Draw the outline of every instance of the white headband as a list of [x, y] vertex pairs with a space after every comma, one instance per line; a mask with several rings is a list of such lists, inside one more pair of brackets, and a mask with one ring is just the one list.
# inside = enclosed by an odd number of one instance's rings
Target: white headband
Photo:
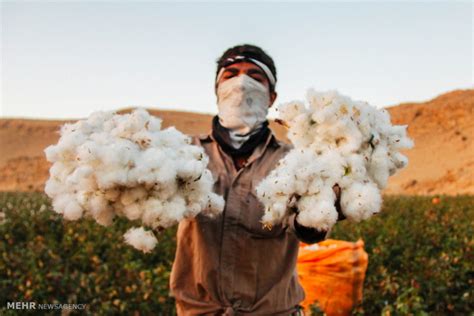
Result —
[[[248, 60], [255, 64], [262, 69], [268, 78], [270, 82], [270, 84], [274, 87], [276, 83], [276, 80], [273, 74], [267, 65], [255, 59], [246, 57], [244, 56], [235, 56], [237, 57], [232, 57], [227, 59], [227, 61], [234, 62], [232, 61], [243, 60]], [[222, 67], [219, 72], [216, 78], [216, 83], [220, 78], [225, 70], [225, 67]]]

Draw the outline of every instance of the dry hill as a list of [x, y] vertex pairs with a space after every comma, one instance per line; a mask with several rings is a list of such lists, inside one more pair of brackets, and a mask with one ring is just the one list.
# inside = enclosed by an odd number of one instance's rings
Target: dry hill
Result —
[[[474, 90], [459, 90], [445, 94], [425, 103], [408, 103], [388, 108], [391, 114], [393, 122], [397, 124], [409, 124], [409, 135], [415, 140], [415, 149], [407, 151], [410, 161], [409, 166], [391, 179], [386, 194], [459, 194], [463, 193], [474, 194]], [[49, 145], [57, 142], [59, 126], [66, 121], [31, 120], [25, 119], [0, 119], [0, 144], [2, 152], [0, 159], [0, 191], [41, 191], [48, 174], [48, 165], [44, 158], [43, 149]], [[211, 115], [182, 112], [151, 110], [153, 114], [163, 118], [165, 126], [174, 125], [180, 130], [188, 134], [199, 134], [208, 132], [210, 128]], [[272, 128], [280, 138], [284, 138], [284, 131], [280, 125], [271, 124]]]

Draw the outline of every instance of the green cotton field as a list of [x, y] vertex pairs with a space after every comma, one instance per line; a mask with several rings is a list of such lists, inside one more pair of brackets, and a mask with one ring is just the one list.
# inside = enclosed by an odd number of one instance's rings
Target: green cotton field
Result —
[[[101, 227], [91, 221], [66, 222], [52, 210], [49, 199], [41, 193], [0, 193], [0, 315], [17, 315], [14, 311], [6, 309], [7, 302], [68, 303], [86, 303], [88, 309], [76, 312], [98, 315], [120, 314], [149, 315], [173, 315], [174, 303], [168, 292], [168, 281], [175, 249], [175, 229], [161, 232], [159, 244], [152, 254], [143, 254], [122, 243], [122, 235], [131, 224], [118, 219], [111, 228]], [[338, 223], [330, 238], [352, 241], [362, 238], [369, 256], [369, 264], [364, 286], [364, 300], [353, 312], [357, 315], [472, 315], [474, 308], [474, 196], [438, 197], [386, 196], [382, 213], [363, 223], [356, 224], [345, 221]], [[24, 311], [20, 314], [39, 314], [35, 310]], [[60, 314], [60, 310], [49, 313]]]

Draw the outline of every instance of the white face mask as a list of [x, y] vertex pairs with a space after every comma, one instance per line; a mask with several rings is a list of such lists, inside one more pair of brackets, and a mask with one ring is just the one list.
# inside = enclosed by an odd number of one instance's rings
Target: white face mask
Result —
[[266, 120], [270, 103], [270, 95], [268, 90], [263, 84], [244, 74], [229, 79], [220, 84], [217, 89], [217, 97], [218, 115], [221, 125], [230, 129], [230, 136], [233, 141], [233, 148], [239, 148], [253, 133], [258, 130]]

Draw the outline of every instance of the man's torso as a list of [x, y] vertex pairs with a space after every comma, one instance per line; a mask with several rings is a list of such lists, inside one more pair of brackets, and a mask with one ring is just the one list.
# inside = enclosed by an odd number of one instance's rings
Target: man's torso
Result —
[[179, 314], [187, 315], [228, 313], [260, 315], [287, 315], [294, 311], [296, 305], [304, 299], [303, 289], [299, 285], [295, 268], [298, 250], [298, 238], [283, 225], [278, 225], [269, 230], [263, 227], [260, 221], [264, 211], [256, 196], [255, 188], [262, 179], [268, 175], [282, 157], [286, 154], [291, 147], [276, 141], [271, 134], [265, 144], [259, 145], [249, 158], [245, 167], [237, 171], [231, 157], [223, 153], [211, 136], [194, 138], [194, 143], [203, 147], [210, 159], [208, 167], [211, 171], [215, 179], [214, 191], [225, 198], [226, 204], [224, 213], [214, 218], [198, 215], [195, 219], [185, 220], [179, 224], [177, 236], [177, 249], [170, 282], [171, 290], [177, 301]]

